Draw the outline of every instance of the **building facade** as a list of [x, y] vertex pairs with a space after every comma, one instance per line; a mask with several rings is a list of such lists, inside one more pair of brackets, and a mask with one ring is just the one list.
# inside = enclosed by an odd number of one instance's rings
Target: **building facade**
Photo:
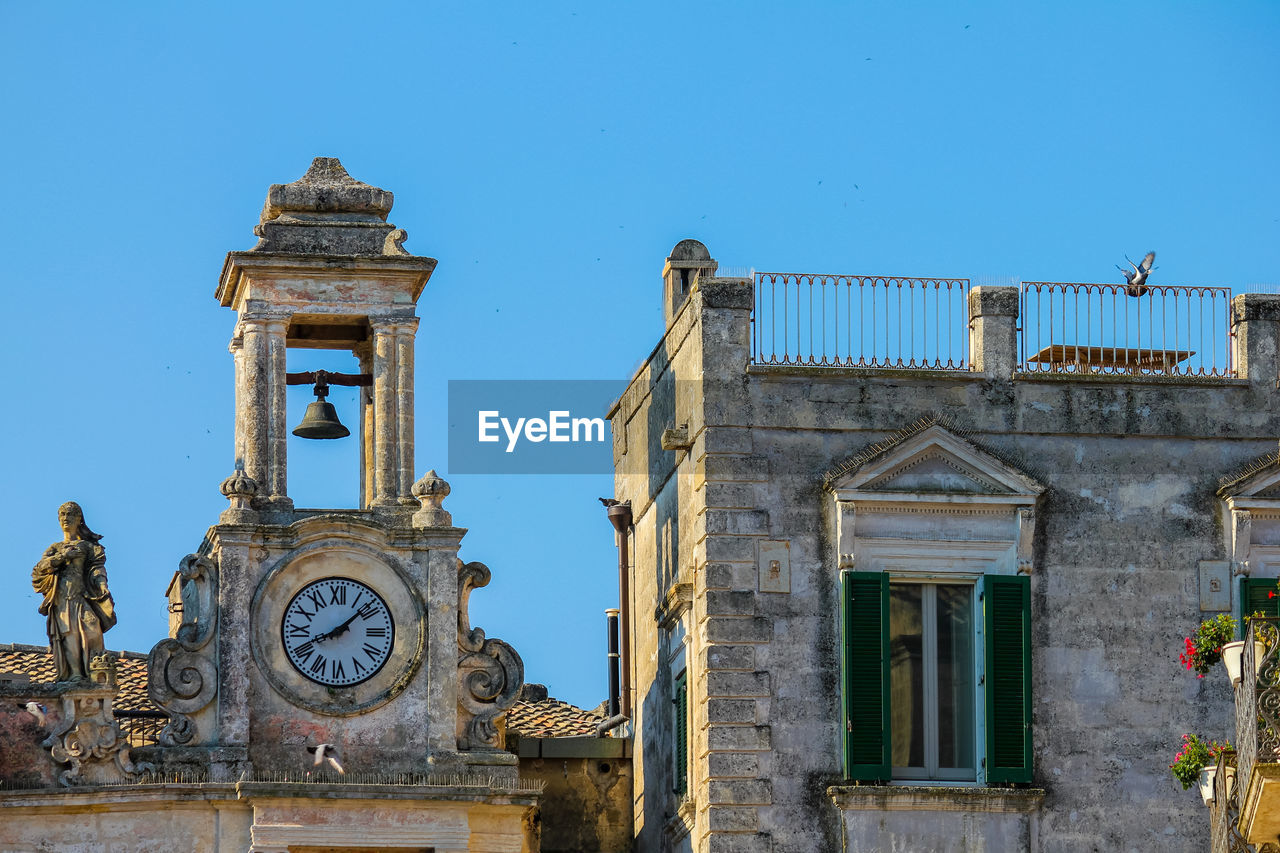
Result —
[[[1037, 323], [1033, 287], [968, 287], [968, 282], [789, 276], [717, 277], [717, 264], [700, 242], [678, 243], [663, 267], [665, 332], [612, 411], [617, 496], [633, 511], [631, 594], [636, 849], [648, 851], [1205, 850], [1210, 828], [1200, 800], [1181, 790], [1168, 771], [1183, 732], [1227, 736], [1231, 697], [1225, 678], [1196, 680], [1178, 663], [1184, 637], [1213, 612], [1239, 612], [1242, 580], [1273, 583], [1280, 567], [1269, 540], [1250, 540], [1241, 511], [1219, 492], [1221, 480], [1274, 454], [1280, 422], [1277, 394], [1280, 297], [1249, 294], [1199, 307], [1228, 357], [1210, 362], [1207, 339], [1132, 344], [1113, 337], [1096, 346], [1077, 337], [1029, 348]], [[1152, 288], [1150, 293], [1070, 285], [1144, 318], [1183, 290]], [[955, 334], [961, 353], [917, 359], [910, 347], [934, 334]], [[921, 290], [955, 293], [960, 312], [939, 314], [910, 301]], [[883, 352], [869, 350], [876, 322], [897, 329]], [[895, 303], [857, 301], [881, 286]], [[1079, 307], [1081, 335], [1101, 316]]]
[[[405, 251], [406, 233], [388, 222], [392, 193], [352, 179], [336, 159], [318, 158], [299, 181], [270, 187], [251, 251], [229, 253], [215, 293], [220, 303], [234, 311], [235, 454], [233, 472], [220, 486], [229, 506], [182, 560], [169, 588], [170, 636], [157, 643], [146, 660], [147, 694], [166, 720], [154, 746], [130, 747], [113, 708], [123, 687], [137, 686], [114, 655], [99, 654], [70, 679], [59, 655], [57, 680], [7, 684], [6, 700], [6, 790], [0, 790], [0, 850], [174, 850], [273, 853], [328, 850], [537, 851], [540, 784], [520, 777], [517, 755], [505, 749], [503, 719], [519, 700], [524, 670], [516, 650], [469, 623], [468, 598], [491, 579], [486, 565], [457, 559], [463, 534], [443, 505], [450, 486], [433, 472], [416, 477], [413, 434], [415, 305], [437, 262]], [[296, 508], [288, 494], [287, 435], [286, 386], [312, 385], [318, 397], [294, 435], [334, 438], [348, 434], [323, 399], [330, 383], [362, 388], [353, 440], [360, 443], [360, 507], [346, 510]], [[102, 555], [77, 506], [63, 507], [65, 542], [51, 547], [33, 575], [47, 584], [53, 613], [87, 613], [86, 594], [104, 614], [108, 593], [86, 589], [70, 562], [77, 555]], [[287, 373], [285, 356], [290, 349], [350, 351], [359, 363], [356, 374]], [[101, 651], [99, 622], [80, 614], [80, 631]]]

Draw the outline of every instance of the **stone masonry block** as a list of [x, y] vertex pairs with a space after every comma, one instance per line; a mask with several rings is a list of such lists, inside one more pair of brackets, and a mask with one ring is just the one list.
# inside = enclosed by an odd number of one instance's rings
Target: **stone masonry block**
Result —
[[1241, 322], [1259, 320], [1280, 321], [1280, 294], [1249, 293], [1237, 295], [1232, 299], [1231, 308], [1232, 325]]
[[707, 728], [707, 743], [709, 752], [724, 751], [767, 751], [772, 748], [770, 726], [746, 726], [714, 725]]
[[[707, 561], [727, 561], [756, 563], [756, 537], [744, 536], [712, 535], [707, 537], [705, 541], [706, 557]], [[750, 585], [753, 589], [755, 585], [754, 579]]]
[[708, 724], [722, 723], [755, 725], [756, 721], [756, 702], [752, 699], [709, 698], [706, 703], [706, 709]]
[[741, 672], [711, 671], [706, 674], [707, 696], [738, 697], [763, 697], [769, 695], [769, 674], [764, 672], [755, 672], [751, 673]]
[[710, 482], [718, 481], [741, 482], [762, 482], [768, 480], [768, 463], [766, 458], [761, 456], [721, 455], [707, 455], [698, 460], [695, 465], [695, 485], [701, 481]]
[[755, 594], [749, 591], [715, 590], [708, 590], [705, 596], [706, 613], [710, 616], [721, 615], [755, 615]]
[[726, 534], [765, 535], [769, 533], [769, 512], [761, 510], [720, 509], [708, 509], [704, 515], [704, 526], [708, 535]]
[[706, 811], [706, 826], [710, 832], [755, 832], [758, 827], [758, 820], [757, 811], [754, 807], [732, 806], [709, 806]]
[[[753, 559], [751, 563], [709, 563], [704, 570], [705, 585], [706, 589], [747, 589], [754, 590], [757, 583], [757, 568]], [[750, 543], [754, 546], [754, 540]]]
[[706, 844], [699, 848], [699, 853], [773, 853], [771, 836], [757, 832], [750, 834], [725, 834], [708, 836], [705, 840]]
[[773, 625], [771, 620], [761, 617], [709, 617], [700, 626], [703, 635], [701, 639], [705, 643], [763, 643], [772, 641]]
[[751, 484], [716, 482], [707, 482], [704, 488], [704, 502], [708, 507], [723, 508], [741, 508], [750, 509], [756, 505], [755, 486]]
[[770, 780], [758, 779], [736, 779], [732, 780], [711, 780], [708, 785], [708, 803], [714, 805], [767, 805], [772, 803], [772, 788]]
[[724, 309], [751, 310], [754, 302], [754, 280], [746, 278], [705, 278], [698, 283], [702, 296], [702, 304], [705, 309]]
[[1018, 317], [1019, 312], [1019, 288], [1012, 286], [980, 286], [972, 289], [969, 294], [969, 313], [971, 318], [990, 316]]
[[756, 648], [751, 645], [734, 645], [728, 646], [712, 645], [699, 648], [697, 655], [698, 667], [704, 671], [721, 670], [755, 671]]
[[710, 454], [727, 453], [749, 454], [752, 449], [752, 430], [748, 427], [708, 427], [703, 436], [705, 452]]
[[715, 752], [707, 756], [707, 771], [709, 776], [715, 778], [754, 778], [759, 774], [760, 766], [758, 754], [753, 752]]

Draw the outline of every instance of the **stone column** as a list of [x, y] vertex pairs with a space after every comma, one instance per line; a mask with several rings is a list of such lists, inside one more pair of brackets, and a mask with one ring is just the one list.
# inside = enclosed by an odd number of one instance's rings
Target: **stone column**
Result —
[[970, 348], [971, 370], [994, 378], [1009, 379], [1018, 366], [1017, 339], [1017, 323], [1019, 311], [1019, 288], [1010, 286], [979, 286], [970, 290], [968, 302], [970, 321]]
[[255, 317], [245, 317], [241, 319], [239, 336], [242, 343], [238, 357], [238, 386], [236, 420], [237, 450], [241, 457], [246, 474], [258, 483], [263, 492], [269, 492], [268, 469], [269, 343], [265, 320]]
[[398, 503], [397, 487], [399, 462], [398, 456], [397, 377], [398, 371], [396, 323], [384, 320], [375, 320], [372, 329], [373, 345], [372, 349], [373, 403], [374, 426], [373, 431], [373, 505], [394, 505]]
[[240, 333], [230, 341], [229, 350], [233, 358], [234, 384], [234, 442], [235, 464], [237, 468], [243, 468], [245, 456], [245, 434], [243, 420], [241, 414], [246, 406], [245, 395], [244, 339]]
[[[360, 507], [366, 509], [373, 503], [373, 478], [372, 471], [374, 426], [375, 422], [372, 403], [373, 395], [371, 387], [359, 388], [359, 424], [357, 433], [360, 446], [359, 466], [360, 470]], [[373, 375], [373, 364], [371, 344], [362, 344], [353, 351], [357, 357], [360, 373]]]
[[287, 437], [285, 357], [287, 314], [276, 312], [255, 312], [242, 315], [239, 323], [241, 345], [232, 344], [233, 353], [237, 353], [237, 454], [247, 475], [259, 484], [259, 495], [277, 505], [290, 506], [287, 493], [286, 441]]
[[286, 385], [286, 318], [277, 314], [266, 323], [266, 335], [270, 365], [268, 373], [268, 456], [266, 493], [275, 504], [287, 500], [287, 441], [288, 433]]
[[414, 478], [414, 348], [417, 319], [410, 322], [401, 323], [395, 327], [396, 362], [398, 367], [395, 384], [398, 442], [396, 457], [397, 466], [396, 495], [399, 503], [416, 507], [419, 501], [411, 495]]
[[1280, 295], [1250, 293], [1236, 296], [1231, 302], [1231, 326], [1235, 339], [1235, 360], [1237, 376], [1248, 380], [1256, 386], [1274, 389], [1280, 373]]

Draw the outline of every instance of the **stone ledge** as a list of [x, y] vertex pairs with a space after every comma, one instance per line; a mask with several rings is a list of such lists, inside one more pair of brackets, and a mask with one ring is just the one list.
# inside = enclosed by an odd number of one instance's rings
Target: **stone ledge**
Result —
[[70, 812], [81, 811], [100, 812], [109, 806], [120, 806], [124, 810], [151, 810], [159, 803], [174, 804], [218, 800], [237, 800], [236, 786], [231, 783], [175, 783], [169, 782], [75, 787], [54, 789], [50, 788], [0, 791], [0, 809], [51, 809]]
[[942, 811], [1016, 813], [1027, 813], [1039, 810], [1046, 793], [1045, 789], [1035, 788], [1023, 789], [950, 786], [880, 785], [843, 785], [828, 787], [827, 793], [837, 807], [843, 810], [898, 811]]

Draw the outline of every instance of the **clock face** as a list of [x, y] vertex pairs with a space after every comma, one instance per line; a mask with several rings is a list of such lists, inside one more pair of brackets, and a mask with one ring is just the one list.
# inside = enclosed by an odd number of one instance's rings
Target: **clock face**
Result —
[[375, 675], [389, 659], [395, 639], [395, 626], [388, 603], [370, 587], [358, 581], [340, 577], [328, 577], [308, 583], [295, 594], [285, 609], [281, 623], [281, 635], [288, 660], [302, 676], [321, 685], [343, 687], [359, 684]]

